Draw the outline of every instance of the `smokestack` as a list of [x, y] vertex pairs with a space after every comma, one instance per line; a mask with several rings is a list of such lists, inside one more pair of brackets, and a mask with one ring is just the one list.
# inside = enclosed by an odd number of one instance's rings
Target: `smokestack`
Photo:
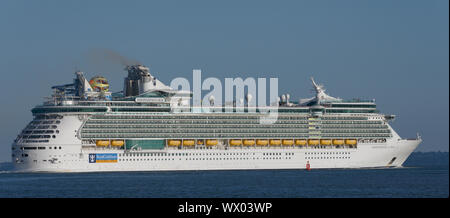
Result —
[[130, 65], [124, 69], [128, 71], [128, 75], [129, 76], [124, 79], [124, 92], [125, 96], [136, 96], [140, 94], [144, 93], [150, 89], [151, 89], [152, 79], [153, 79], [150, 73], [149, 68], [142, 65]]

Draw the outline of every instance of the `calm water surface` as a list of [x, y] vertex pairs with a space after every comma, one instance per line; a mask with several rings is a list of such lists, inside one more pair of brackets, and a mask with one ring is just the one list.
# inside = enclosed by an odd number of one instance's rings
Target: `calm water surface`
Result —
[[59, 197], [63, 198], [84, 197], [90, 198], [95, 197], [105, 198], [114, 197], [136, 198], [169, 197], [181, 198], [188, 197], [203, 197], [207, 198], [222, 197], [279, 198], [277, 197], [311, 198], [346, 197], [367, 198], [374, 197], [389, 198], [393, 197], [400, 198], [449, 197], [449, 152], [431, 152], [429, 153], [413, 153], [402, 168], [361, 170], [340, 169], [336, 170], [274, 170], [244, 171], [195, 171], [173, 172], [133, 172], [101, 173], [15, 173], [10, 171], [11, 163], [0, 163], [0, 197], [26, 198], [31, 197]]

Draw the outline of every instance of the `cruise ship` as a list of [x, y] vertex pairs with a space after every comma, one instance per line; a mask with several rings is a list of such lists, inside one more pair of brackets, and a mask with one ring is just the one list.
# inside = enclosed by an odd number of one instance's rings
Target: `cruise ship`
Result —
[[[206, 107], [191, 106], [192, 92], [175, 90], [166, 85], [152, 75], [148, 67], [141, 65], [133, 65], [124, 68], [128, 75], [124, 80], [123, 91], [111, 92], [106, 77], [96, 76], [88, 81], [82, 71], [76, 73], [72, 84], [52, 86], [52, 95], [31, 110], [34, 118], [20, 133], [12, 144], [12, 160], [16, 171], [27, 172], [77, 172], [211, 170], [309, 169], [336, 168], [376, 168], [401, 167], [408, 157], [422, 141], [419, 135], [413, 139], [402, 139], [389, 124], [396, 116], [381, 113], [377, 110], [375, 100], [345, 100], [329, 96], [322, 85], [318, 85], [311, 77], [314, 94], [311, 98], [290, 101], [290, 95], [281, 95], [276, 102], [265, 107], [250, 108], [249, 104], [213, 105]], [[263, 111], [277, 111], [276, 121], [267, 123], [260, 121], [268, 114]]]

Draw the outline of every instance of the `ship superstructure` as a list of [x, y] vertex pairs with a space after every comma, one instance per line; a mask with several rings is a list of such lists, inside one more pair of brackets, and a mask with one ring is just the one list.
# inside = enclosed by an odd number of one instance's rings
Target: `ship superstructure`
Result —
[[18, 136], [12, 146], [12, 160], [17, 170], [25, 171], [76, 172], [102, 171], [203, 170], [256, 169], [305, 169], [307, 165], [313, 168], [364, 168], [401, 166], [406, 159], [421, 141], [420, 137], [413, 139], [402, 139], [391, 127], [388, 122], [396, 116], [378, 113], [375, 100], [345, 100], [329, 96], [323, 87], [311, 79], [316, 94], [311, 98], [291, 103], [289, 95], [282, 95], [277, 103], [276, 107], [268, 106], [263, 110], [277, 110], [277, 120], [273, 123], [260, 123], [264, 113], [257, 113], [261, 108], [250, 110], [248, 105], [241, 108], [234, 106], [231, 113], [222, 105], [197, 108], [188, 104], [192, 96], [191, 92], [173, 90], [150, 74], [149, 68], [141, 65], [133, 65], [126, 68], [128, 75], [124, 80], [124, 90], [113, 94], [105, 77], [97, 76], [88, 81], [82, 72], [77, 72], [73, 84], [52, 87], [53, 95], [42, 104], [32, 109], [34, 119]]

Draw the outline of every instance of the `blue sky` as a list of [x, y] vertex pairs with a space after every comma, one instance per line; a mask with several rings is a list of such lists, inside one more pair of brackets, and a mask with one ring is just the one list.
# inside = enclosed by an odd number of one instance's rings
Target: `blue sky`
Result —
[[380, 112], [388, 114], [397, 114], [397, 119], [391, 124], [403, 138], [415, 137], [418, 131], [425, 140], [417, 151], [449, 151], [449, 109], [449, 16], [447, 0], [415, 0], [295, 1], [44, 1], [2, 0], [0, 4], [0, 65], [2, 69], [1, 102], [0, 162], [10, 160], [10, 143], [32, 118], [30, 110], [48, 96], [52, 85], [70, 83], [76, 69], [86, 72], [88, 77], [100, 74], [109, 78], [112, 90], [121, 91], [125, 74], [120, 65], [103, 59], [93, 52], [99, 49], [108, 49], [149, 66], [152, 73], [164, 82], [169, 83], [174, 77], [192, 77], [192, 69], [202, 69], [202, 77], [279, 77], [279, 93], [289, 92], [293, 99], [309, 97], [311, 86], [308, 78], [312, 76], [325, 85], [329, 95], [344, 98], [355, 98], [376, 99]]

